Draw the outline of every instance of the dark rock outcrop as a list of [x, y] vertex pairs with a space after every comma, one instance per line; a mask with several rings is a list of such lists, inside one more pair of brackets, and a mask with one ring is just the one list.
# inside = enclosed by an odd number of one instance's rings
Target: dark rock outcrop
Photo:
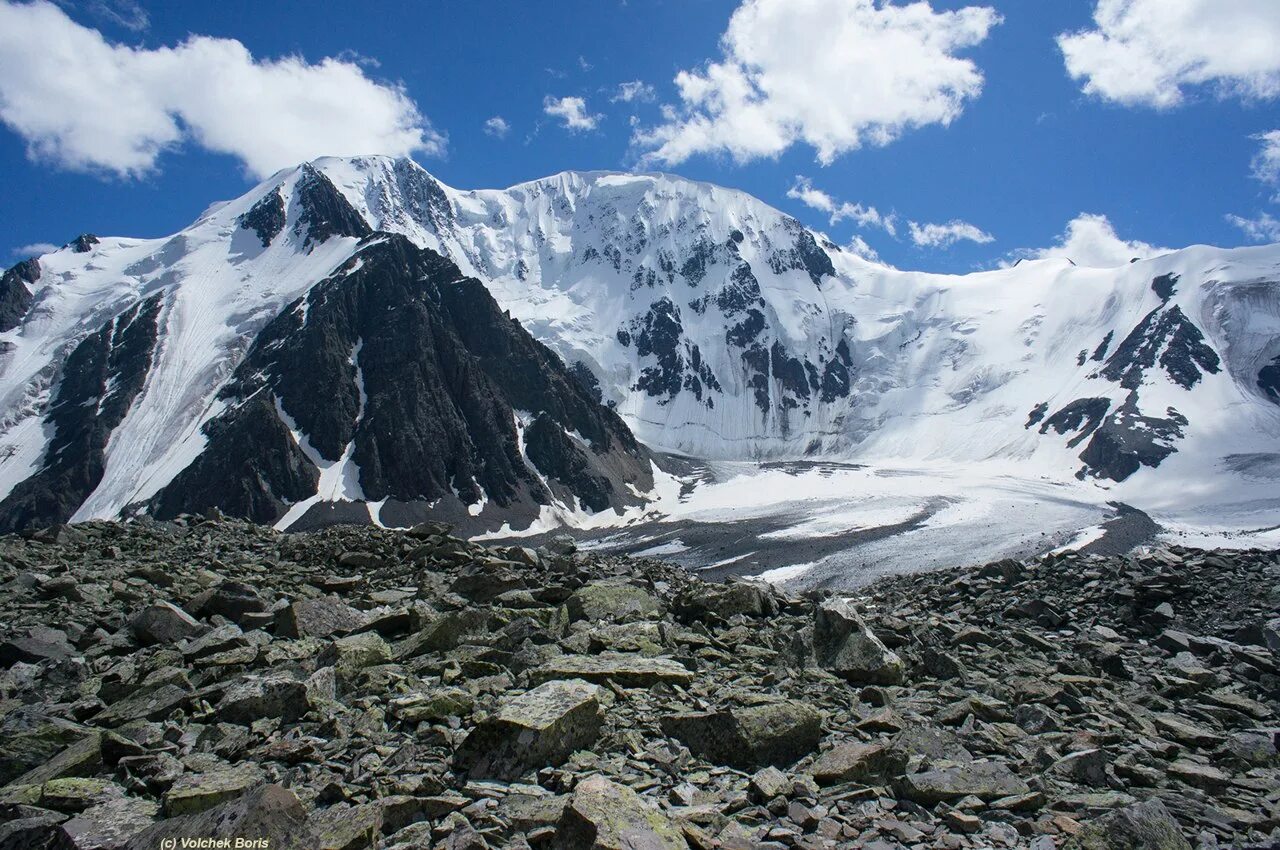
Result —
[[31, 258], [18, 263], [7, 270], [0, 277], [0, 332], [8, 331], [20, 324], [30, 308], [33, 298], [33, 294], [30, 288], [39, 279], [41, 268], [38, 259]]
[[[648, 457], [618, 416], [598, 403], [555, 355], [536, 341], [500, 309], [480, 282], [464, 278], [453, 263], [398, 236], [375, 234], [346, 264], [267, 325], [222, 393], [229, 410], [206, 425], [209, 442], [204, 453], [151, 501], [153, 514], [163, 517], [213, 508], [258, 521], [276, 521], [290, 505], [315, 494], [318, 462], [351, 462], [357, 498], [425, 505], [456, 497], [464, 506], [487, 502], [501, 511], [522, 503], [530, 516], [553, 496], [575, 497], [594, 511], [622, 504], [630, 497], [624, 485], [631, 481], [647, 489]], [[534, 417], [522, 436], [516, 426], [516, 410]], [[305, 435], [310, 458], [294, 434]], [[525, 464], [524, 450], [537, 470]]]
[[129, 308], [79, 343], [65, 360], [54, 401], [44, 419], [54, 432], [40, 470], [17, 485], [0, 504], [0, 531], [11, 531], [37, 524], [65, 523], [101, 481], [104, 471], [106, 445], [112, 431], [121, 423], [146, 379], [156, 344], [161, 298], [158, 294]]

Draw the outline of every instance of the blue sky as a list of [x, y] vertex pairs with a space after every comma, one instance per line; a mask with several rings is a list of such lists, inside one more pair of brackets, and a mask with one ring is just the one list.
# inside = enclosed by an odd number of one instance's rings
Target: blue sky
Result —
[[[0, 0], [0, 155], [6, 185], [0, 205], [0, 249], [12, 263], [26, 246], [65, 242], [81, 232], [142, 236], [170, 234], [191, 222], [210, 202], [239, 195], [271, 168], [324, 152], [409, 151], [441, 180], [461, 188], [500, 187], [567, 169], [659, 169], [746, 190], [846, 244], [858, 236], [885, 261], [903, 268], [964, 272], [1060, 242], [1074, 219], [1084, 253], [1101, 241], [1132, 240], [1120, 253], [1199, 243], [1235, 245], [1280, 238], [1280, 4], [1270, 0], [1181, 0], [1181, 18], [1162, 0], [1100, 0], [895, 3], [852, 0], [563, 0], [554, 3], [500, 2], [157, 2], [118, 0], [27, 4]], [[746, 101], [732, 102], [738, 84], [749, 86]]]

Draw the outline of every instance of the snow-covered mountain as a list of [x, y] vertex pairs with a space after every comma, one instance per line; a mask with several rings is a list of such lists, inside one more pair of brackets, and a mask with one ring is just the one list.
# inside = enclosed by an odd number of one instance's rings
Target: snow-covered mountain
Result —
[[[417, 463], [388, 440], [373, 450], [368, 337], [378, 330], [386, 339], [377, 423], [403, 430], [432, 403], [395, 407], [395, 357], [412, 357], [421, 326], [379, 322], [416, 298], [405, 276], [432, 277], [433, 251], [449, 260], [431, 280], [444, 293], [460, 277], [478, 279], [502, 308], [565, 362], [562, 371], [616, 412], [644, 445], [717, 460], [835, 457], [860, 461], [1008, 461], [1022, 476], [1091, 481], [1128, 501], [1262, 503], [1280, 478], [1280, 246], [1226, 250], [1199, 246], [1113, 269], [1079, 268], [1064, 260], [1043, 260], [961, 277], [904, 272], [861, 259], [747, 194], [669, 176], [571, 172], [499, 191], [460, 191], [444, 185], [408, 159], [324, 159], [274, 176], [236, 201], [213, 207], [191, 227], [166, 240], [86, 239], [5, 273], [0, 297], [0, 514], [76, 445], [99, 446], [101, 475], [76, 473], [79, 497], [60, 493], [77, 520], [141, 508], [162, 512], [196, 507], [191, 491], [239, 512], [290, 523], [314, 503], [345, 500], [477, 507], [520, 476], [539, 397], [516, 398], [521, 380], [498, 381], [512, 423], [505, 449], [515, 478], [482, 482], [488, 461], [434, 475], [435, 488], [388, 487], [388, 469]], [[612, 481], [609, 499], [530, 473], [551, 496], [523, 502], [593, 510], [644, 497], [648, 468], [612, 425], [609, 440], [622, 454], [586, 451], [592, 481]], [[243, 443], [219, 426], [247, 406], [255, 410], [254, 436], [275, 428], [297, 448], [287, 467], [245, 497], [247, 473], [216, 488], [203, 484]], [[356, 282], [372, 259], [396, 271], [395, 293]], [[600, 445], [565, 415], [558, 415], [557, 446]], [[446, 316], [453, 336], [466, 333], [467, 320], [432, 295], [425, 310]], [[324, 311], [339, 291], [375, 289], [336, 311]], [[92, 426], [64, 425], [73, 410], [94, 409]], [[99, 369], [87, 388], [77, 387], [87, 358]], [[461, 345], [474, 358], [487, 337], [482, 332]], [[329, 391], [340, 414], [323, 411]]]

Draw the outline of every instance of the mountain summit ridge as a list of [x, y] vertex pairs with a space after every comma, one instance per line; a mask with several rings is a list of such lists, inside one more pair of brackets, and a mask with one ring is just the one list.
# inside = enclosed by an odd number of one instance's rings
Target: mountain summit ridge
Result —
[[[119, 420], [102, 436], [102, 474], [68, 518], [113, 517], [149, 505], [206, 451], [209, 424], [228, 414], [228, 387], [265, 330], [290, 310], [304, 312], [320, 285], [380, 241], [396, 238], [445, 258], [462, 278], [476, 279], [519, 327], [559, 356], [567, 373], [651, 448], [707, 459], [835, 458], [855, 461], [1010, 462], [1028, 476], [1089, 480], [1125, 499], [1157, 480], [1171, 485], [1165, 503], [1177, 507], [1179, 482], [1192, 482], [1208, 502], [1264, 502], [1279, 466], [1280, 414], [1273, 374], [1280, 352], [1280, 246], [1228, 249], [1197, 246], [1113, 269], [1079, 268], [1065, 261], [1033, 263], [957, 276], [903, 271], [865, 260], [746, 193], [668, 175], [570, 171], [500, 190], [457, 190], [409, 160], [380, 157], [321, 158], [278, 173], [235, 200], [211, 206], [194, 224], [172, 237], [150, 240], [104, 238], [42, 256], [6, 273], [0, 297], [11, 325], [0, 337], [0, 499], [51, 465], [52, 419], [71, 354], [91, 335], [156, 298], [153, 361]], [[581, 492], [551, 499], [570, 512], [622, 506]], [[539, 411], [512, 409], [512, 434], [531, 426]], [[302, 490], [268, 499], [283, 516]], [[649, 474], [632, 467], [615, 482], [615, 492], [634, 497], [621, 481]], [[478, 492], [464, 482], [454, 489], [465, 503]]]

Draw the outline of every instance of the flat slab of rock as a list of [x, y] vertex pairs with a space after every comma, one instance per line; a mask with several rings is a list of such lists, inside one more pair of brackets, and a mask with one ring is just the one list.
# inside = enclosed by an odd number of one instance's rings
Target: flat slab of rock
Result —
[[19, 662], [33, 664], [46, 660], [60, 661], [77, 654], [75, 649], [68, 641], [66, 633], [58, 629], [41, 626], [32, 626], [24, 633], [0, 644], [0, 667], [9, 667]]
[[166, 601], [158, 601], [142, 609], [130, 621], [130, 629], [142, 645], [167, 644], [194, 637], [204, 632], [207, 628], [182, 609]]
[[362, 612], [348, 605], [336, 596], [327, 596], [322, 598], [296, 601], [276, 613], [276, 632], [279, 636], [296, 638], [311, 637], [324, 637], [358, 630], [366, 624], [367, 616]]
[[163, 801], [165, 813], [171, 817], [202, 812], [235, 798], [263, 780], [263, 771], [251, 762], [219, 770], [185, 774], [179, 777], [164, 795]]
[[661, 604], [651, 593], [630, 583], [619, 581], [609, 581], [589, 584], [575, 591], [565, 603], [572, 620], [627, 620], [643, 618], [661, 611]]
[[128, 797], [99, 804], [64, 822], [59, 828], [54, 846], [84, 850], [120, 847], [132, 837], [153, 823], [158, 813], [158, 806], [153, 802], [135, 797]]
[[93, 718], [94, 722], [100, 726], [117, 726], [135, 720], [157, 720], [169, 715], [172, 711], [192, 699], [192, 693], [180, 685], [169, 683], [154, 689], [148, 689], [113, 703]]
[[663, 732], [677, 739], [695, 753], [715, 763], [746, 769], [752, 769], [768, 765], [785, 766], [792, 764], [815, 749], [822, 735], [822, 716], [812, 707], [796, 701], [781, 701], [754, 706], [739, 707], [713, 712], [690, 712], [664, 716], [661, 720]]
[[603, 720], [599, 686], [579, 679], [547, 681], [530, 691], [504, 701], [493, 715], [479, 724], [464, 740], [454, 760], [455, 766], [471, 778], [515, 779], [532, 769], [560, 765], [576, 750], [589, 748], [598, 738]]
[[867, 627], [850, 601], [838, 597], [825, 600], [815, 611], [813, 642], [816, 659], [819, 665], [849, 682], [873, 684], [897, 684], [903, 682], [904, 666], [900, 658], [885, 646]]
[[662, 657], [648, 657], [624, 653], [604, 653], [597, 655], [569, 655], [557, 657], [529, 674], [535, 682], [576, 678], [599, 684], [611, 682], [622, 687], [649, 687], [658, 683], [689, 684], [694, 680], [694, 674], [676, 660]]
[[819, 785], [829, 785], [853, 781], [861, 781], [883, 774], [893, 759], [891, 750], [884, 744], [866, 744], [858, 742], [848, 742], [838, 744], [821, 755], [815, 762], [810, 772]]
[[273, 673], [264, 675], [248, 674], [227, 687], [215, 708], [220, 719], [227, 722], [247, 725], [262, 718], [280, 718], [286, 721], [295, 720], [305, 715], [311, 708], [311, 695], [305, 682], [296, 680], [284, 674]]
[[600, 776], [593, 776], [579, 783], [561, 817], [555, 836], [555, 850], [686, 850], [689, 846], [679, 828], [651, 803], [645, 800], [633, 790]]
[[199, 813], [170, 818], [156, 823], [133, 836], [123, 850], [154, 850], [172, 845], [160, 843], [167, 839], [226, 839], [232, 847], [237, 839], [265, 840], [265, 844], [254, 844], [249, 846], [266, 847], [270, 850], [298, 850], [315, 847], [307, 822], [307, 813], [293, 792], [279, 785], [265, 785], [252, 790], [231, 801]]
[[938, 768], [905, 776], [900, 784], [900, 794], [913, 801], [930, 805], [963, 798], [971, 795], [987, 801], [1027, 794], [1030, 790], [1028, 785], [1001, 762], [975, 762]]

